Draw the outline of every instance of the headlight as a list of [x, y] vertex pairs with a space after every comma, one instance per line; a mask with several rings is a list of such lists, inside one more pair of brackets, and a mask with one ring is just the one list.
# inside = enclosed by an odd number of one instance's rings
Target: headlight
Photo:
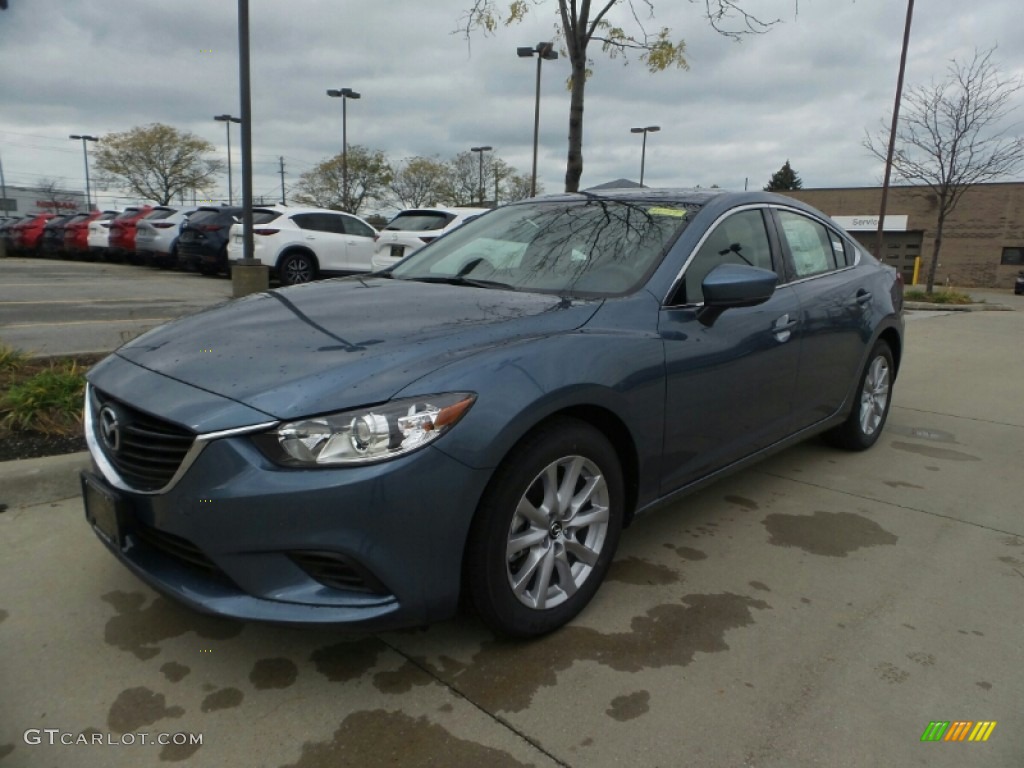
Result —
[[373, 462], [403, 455], [429, 444], [454, 426], [475, 402], [476, 395], [468, 393], [449, 393], [399, 400], [376, 406], [284, 423], [270, 431], [253, 437], [258, 447], [272, 460], [283, 465], [301, 467], [332, 466]]

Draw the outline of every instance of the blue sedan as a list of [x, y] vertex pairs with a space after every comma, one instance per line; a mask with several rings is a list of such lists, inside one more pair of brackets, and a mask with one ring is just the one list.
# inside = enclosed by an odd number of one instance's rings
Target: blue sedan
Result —
[[524, 638], [550, 632], [569, 621], [590, 602], [611, 564], [621, 532], [636, 516], [819, 432], [852, 451], [868, 449], [883, 431], [903, 347], [902, 287], [898, 273], [873, 258], [825, 215], [793, 199], [766, 193], [642, 189], [540, 197], [500, 208], [458, 228], [382, 273], [268, 291], [165, 325], [123, 346], [88, 373], [85, 428], [94, 466], [82, 478], [86, 517], [104, 545], [144, 582], [197, 610], [246, 620], [342, 624], [362, 629], [417, 625], [454, 615], [462, 595], [497, 632]]

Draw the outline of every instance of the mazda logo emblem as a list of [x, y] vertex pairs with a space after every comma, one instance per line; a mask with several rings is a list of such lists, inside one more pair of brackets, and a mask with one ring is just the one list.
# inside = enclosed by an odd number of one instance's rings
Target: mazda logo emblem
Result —
[[121, 442], [121, 433], [120, 435], [121, 424], [117, 412], [109, 406], [104, 406], [101, 410], [99, 416], [99, 427], [100, 435], [104, 444], [111, 452], [115, 453], [119, 451]]

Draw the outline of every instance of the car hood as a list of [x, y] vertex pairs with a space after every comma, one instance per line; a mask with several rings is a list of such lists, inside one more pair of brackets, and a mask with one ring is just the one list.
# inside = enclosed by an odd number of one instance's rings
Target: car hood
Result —
[[261, 293], [156, 328], [118, 349], [116, 355], [148, 370], [235, 401], [279, 419], [289, 419], [385, 401], [412, 382], [446, 364], [495, 345], [571, 331], [586, 323], [602, 302], [571, 300], [556, 296], [380, 278], [345, 278]]

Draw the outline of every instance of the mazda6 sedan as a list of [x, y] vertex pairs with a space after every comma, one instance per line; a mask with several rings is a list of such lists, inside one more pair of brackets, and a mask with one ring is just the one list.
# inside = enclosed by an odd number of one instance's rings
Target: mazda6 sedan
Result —
[[607, 573], [622, 530], [637, 516], [819, 432], [846, 449], [865, 450], [877, 441], [885, 423], [903, 347], [902, 288], [897, 272], [873, 258], [825, 215], [795, 200], [769, 193], [639, 189], [543, 197], [507, 205], [461, 226], [384, 272], [259, 293], [163, 326], [123, 346], [88, 373], [85, 430], [94, 465], [82, 478], [86, 517], [103, 544], [145, 583], [200, 611], [246, 620], [347, 625], [360, 630], [415, 625], [451, 617], [463, 597], [494, 631], [518, 637], [540, 636], [565, 624], [588, 604]]

